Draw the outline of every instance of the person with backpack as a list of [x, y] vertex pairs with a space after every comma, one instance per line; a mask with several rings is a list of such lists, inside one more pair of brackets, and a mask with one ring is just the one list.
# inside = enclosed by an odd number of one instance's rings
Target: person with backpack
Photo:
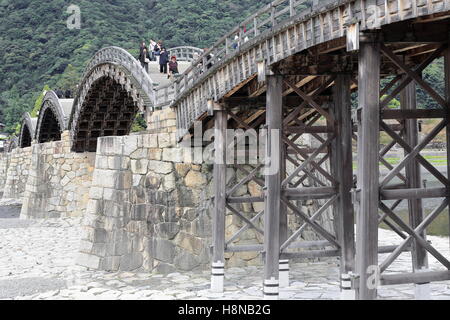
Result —
[[161, 50], [159, 59], [160, 69], [160, 73], [167, 74], [167, 65], [169, 61], [169, 54], [165, 48], [163, 47]]

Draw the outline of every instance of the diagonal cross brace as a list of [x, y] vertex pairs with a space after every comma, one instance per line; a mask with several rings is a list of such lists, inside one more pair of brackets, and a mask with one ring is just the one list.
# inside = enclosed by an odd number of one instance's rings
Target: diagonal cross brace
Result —
[[[420, 234], [424, 232], [429, 225], [435, 220], [450, 203], [450, 198], [446, 198], [439, 207], [435, 209], [432, 213], [425, 218], [422, 222], [414, 231], [416, 234]], [[401, 245], [397, 247], [397, 249], [392, 252], [390, 256], [381, 264], [380, 269], [383, 273], [395, 260], [404, 250], [404, 249], [408, 247], [413, 239], [410, 235]]]
[[382, 43], [380, 45], [381, 52], [393, 62], [399, 68], [407, 74], [409, 78], [413, 80], [432, 96], [434, 100], [438, 102], [443, 108], [447, 108], [447, 103], [429, 84], [425, 82], [422, 78], [417, 72], [413, 71], [404, 64], [394, 53], [394, 52], [387, 47]]
[[[330, 206], [334, 204], [339, 197], [339, 195], [335, 195], [334, 197], [329, 200], [310, 218], [313, 222], [321, 216]], [[290, 244], [298, 238], [302, 233], [307, 226], [309, 224], [305, 223], [281, 246], [281, 251], [282, 251], [288, 248]]]
[[294, 205], [286, 198], [282, 197], [281, 201], [286, 205], [296, 214], [300, 217], [308, 224], [319, 234], [322, 236], [337, 248], [340, 248], [340, 244], [337, 242], [336, 238], [316, 222], [311, 220], [311, 219]]
[[286, 187], [287, 184], [310, 164], [314, 167], [329, 180], [333, 183], [336, 183], [335, 179], [327, 172], [317, 164], [314, 160], [335, 138], [335, 135], [333, 135], [320, 146], [311, 156], [305, 155], [305, 153], [301, 151], [298, 147], [287, 138], [283, 138], [283, 140], [305, 159], [301, 166], [296, 169], [291, 175], [282, 182], [282, 187]]
[[450, 262], [424, 239], [421, 235], [416, 232], [404, 222], [392, 211], [388, 207], [382, 203], [380, 203], [380, 209], [388, 215], [393, 221], [413, 238], [425, 249], [431, 254], [440, 262], [446, 267], [450, 270]]
[[[402, 81], [398, 87], [391, 92], [391, 94], [380, 103], [380, 108], [382, 109], [386, 108], [389, 103], [404, 89], [413, 81], [413, 79], [409, 77], [408, 77]], [[438, 58], [447, 47], [449, 45], [445, 44], [444, 44], [430, 55], [427, 59], [420, 64], [415, 70], [416, 73], [420, 73], [430, 64], [437, 58]]]
[[448, 119], [445, 119], [424, 139], [425, 140], [421, 143], [414, 149], [407, 143], [387, 125], [382, 121], [380, 125], [397, 143], [409, 153], [407, 157], [387, 176], [381, 185], [383, 187], [392, 180], [395, 175], [393, 173], [397, 173], [401, 171], [413, 158], [417, 158], [417, 161], [421, 164], [441, 182], [445, 185], [449, 185], [450, 184], [449, 180], [430, 163], [422, 156], [421, 157], [420, 152], [448, 123]]

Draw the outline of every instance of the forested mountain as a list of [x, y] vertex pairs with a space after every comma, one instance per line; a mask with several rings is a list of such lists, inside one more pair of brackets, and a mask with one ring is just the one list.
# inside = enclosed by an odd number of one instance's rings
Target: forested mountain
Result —
[[[125, 48], [137, 57], [139, 42], [143, 39], [163, 40], [167, 47], [185, 45], [208, 47], [241, 21], [272, 0], [164, 0], [52, 0], [48, 1], [36, 0], [0, 0], [0, 122], [6, 123], [8, 132], [13, 132], [24, 111], [32, 111], [35, 102], [45, 85], [54, 89], [59, 87], [68, 88], [79, 82], [87, 62], [102, 47], [113, 45]], [[423, 76], [438, 89], [443, 89], [442, 61], [427, 69]], [[71, 14], [66, 11], [71, 4], [79, 6], [81, 10], [81, 29], [70, 30], [67, 26], [67, 20]], [[419, 102], [422, 107], [435, 107], [434, 102], [423, 92], [419, 92]]]
[[[31, 110], [44, 85], [49, 84], [50, 88], [63, 87], [79, 82], [86, 64], [96, 51], [103, 47], [113, 45], [125, 48], [136, 56], [138, 52], [139, 42], [143, 39], [163, 40], [166, 46], [191, 45], [199, 47], [209, 47], [224, 34], [258, 8], [270, 2], [270, 0], [243, 0], [237, 1], [219, 0], [167, 0], [163, 1], [147, 0], [53, 0], [49, 1], [35, 0], [0, 0], [0, 111], [0, 121], [5, 123], [9, 132], [14, 131], [15, 125], [24, 111]], [[81, 29], [68, 30], [67, 20], [71, 14], [66, 11], [72, 3], [81, 8]]]

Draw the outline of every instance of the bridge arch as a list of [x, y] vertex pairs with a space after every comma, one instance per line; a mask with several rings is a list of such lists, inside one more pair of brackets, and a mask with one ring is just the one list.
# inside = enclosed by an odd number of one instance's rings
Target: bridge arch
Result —
[[61, 140], [61, 133], [68, 129], [68, 122], [73, 105], [73, 99], [59, 99], [55, 92], [51, 91], [48, 91], [45, 96], [40, 110], [36, 128], [36, 141], [39, 143], [44, 143], [52, 141], [57, 141]]
[[155, 105], [155, 94], [152, 80], [135, 58], [125, 50], [117, 47], [109, 47], [98, 51], [87, 67], [74, 102], [69, 122], [69, 128], [72, 140], [72, 151], [77, 152], [95, 152], [97, 147], [97, 138], [104, 136], [123, 136], [129, 134], [135, 118], [139, 112], [143, 114]]
[[35, 133], [37, 122], [37, 118], [32, 118], [28, 112], [23, 115], [21, 128], [19, 138], [18, 144], [20, 148], [23, 148], [30, 147], [33, 139], [35, 135]]

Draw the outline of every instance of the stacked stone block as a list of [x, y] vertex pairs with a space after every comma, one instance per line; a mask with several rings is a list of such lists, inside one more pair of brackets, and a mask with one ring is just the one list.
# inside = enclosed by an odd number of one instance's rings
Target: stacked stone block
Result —
[[29, 175], [29, 169], [31, 161], [31, 157], [32, 147], [22, 149], [18, 148], [14, 149], [9, 155], [9, 163], [6, 175], [6, 179], [4, 184], [3, 197], [4, 200], [22, 200], [24, 195], [28, 177]]
[[[0, 153], [0, 193], [2, 193], [4, 190], [5, 185], [7, 176], [7, 170], [8, 172], [10, 154], [5, 152], [6, 153]], [[1, 199], [1, 194], [0, 196]]]
[[129, 136], [100, 138], [93, 180], [85, 220], [85, 231], [78, 263], [96, 269], [113, 270], [130, 270], [143, 269], [166, 273], [176, 270], [185, 270], [202, 269], [209, 265], [209, 260], [211, 237], [211, 219], [207, 200], [211, 197], [211, 173], [206, 166], [182, 163], [185, 157], [183, 148], [175, 147], [175, 133], [161, 133]]
[[71, 152], [70, 138], [69, 131], [63, 132], [61, 141], [52, 142], [41, 144], [33, 144], [32, 151], [31, 164], [24, 197], [21, 215], [22, 218], [40, 218], [75, 217], [82, 216], [87, 205], [94, 167], [95, 153], [85, 153], [79, 154]]

